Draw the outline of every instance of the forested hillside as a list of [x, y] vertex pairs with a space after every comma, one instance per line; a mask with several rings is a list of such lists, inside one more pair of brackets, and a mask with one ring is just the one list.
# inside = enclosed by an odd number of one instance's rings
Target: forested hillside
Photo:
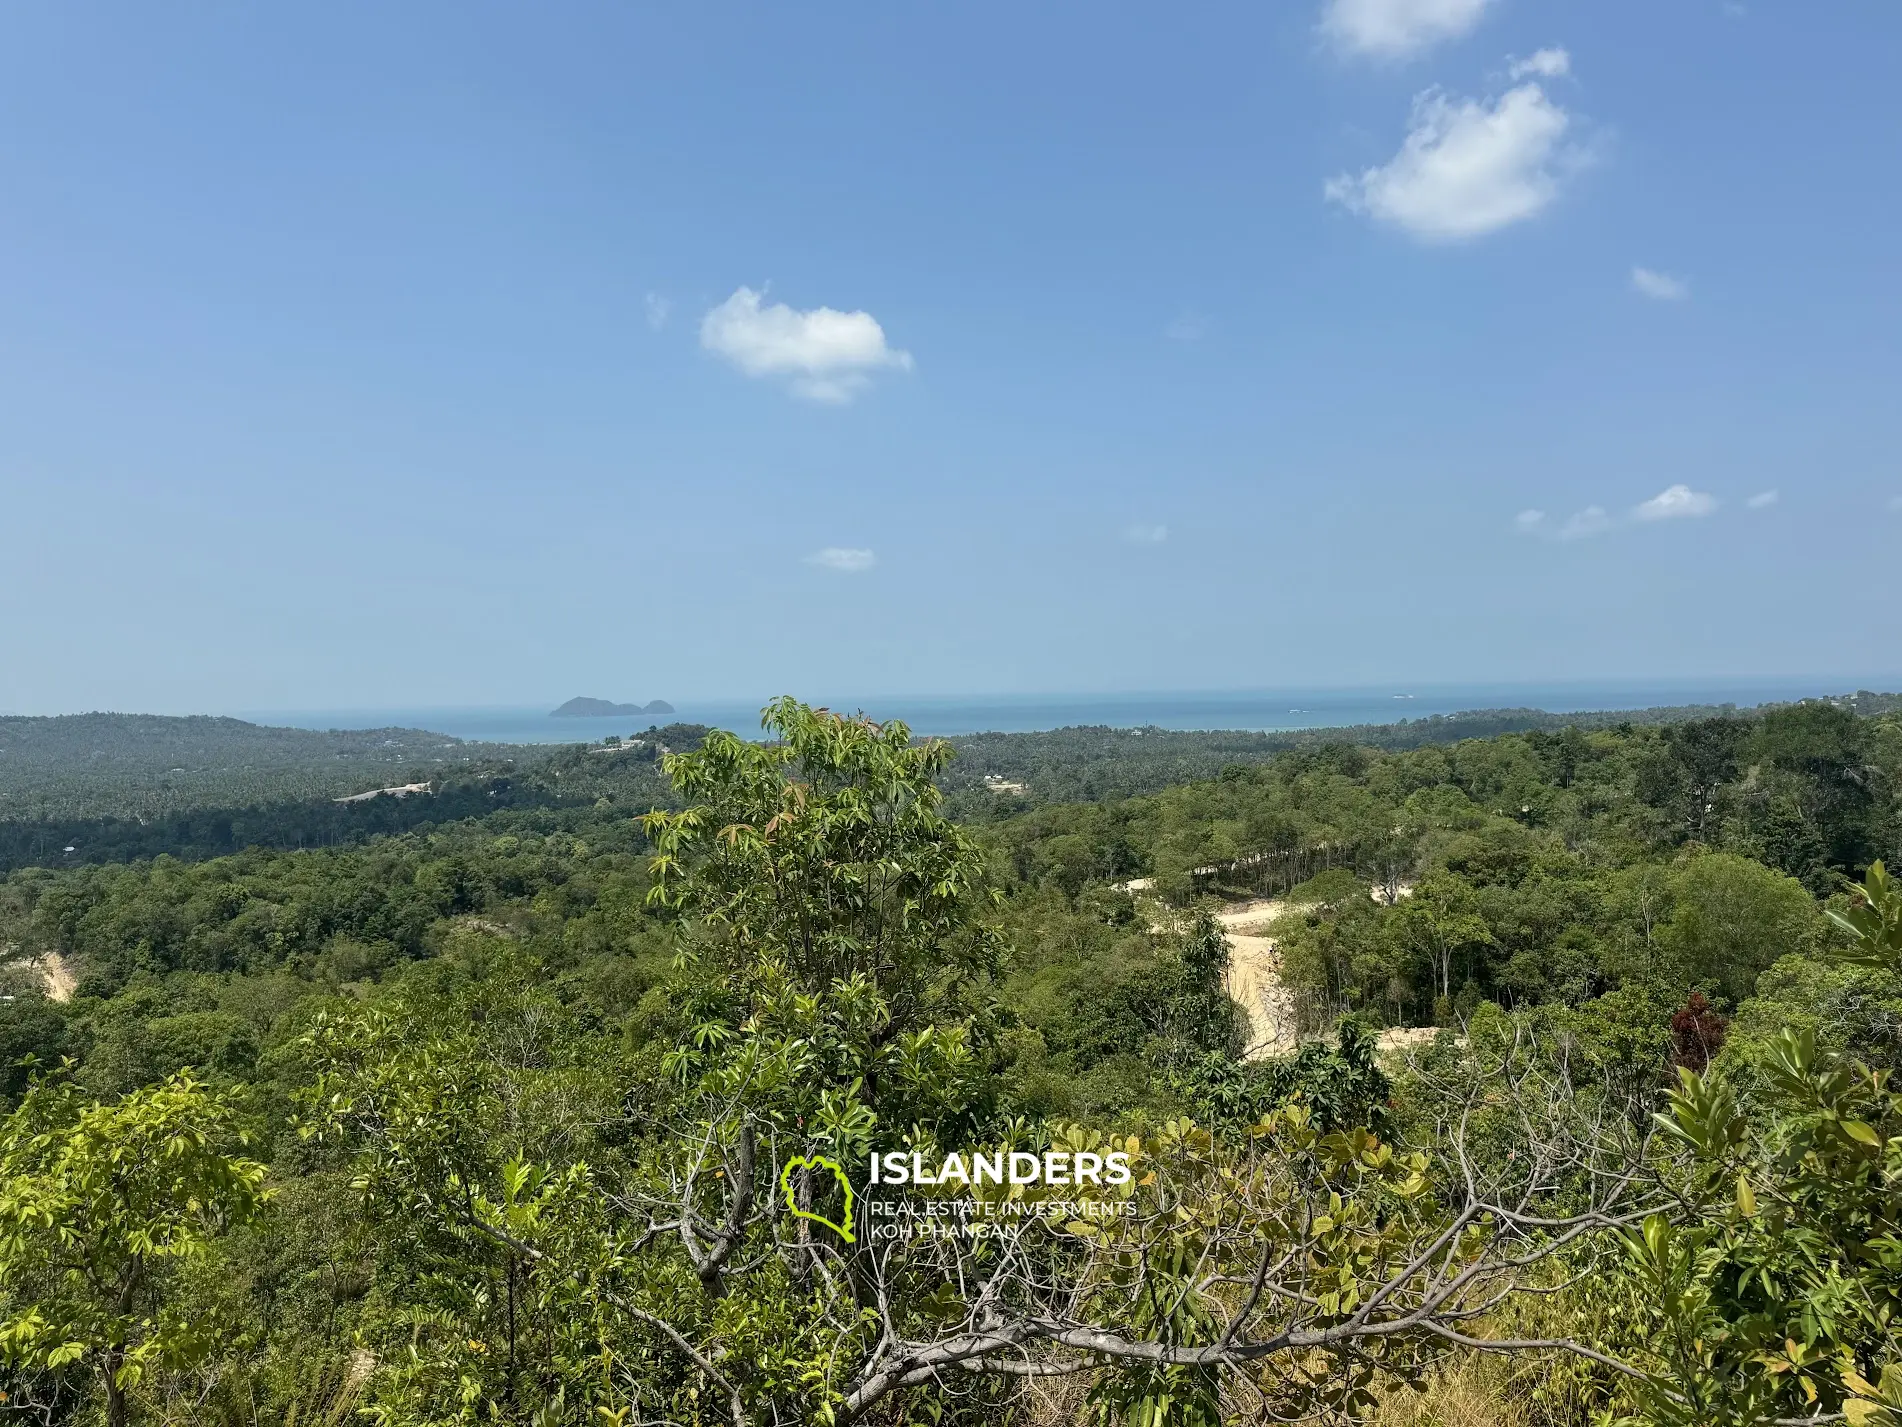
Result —
[[[1326, 1415], [1422, 1425], [1465, 1409], [1505, 1423], [1859, 1421], [1902, 1408], [1901, 1269], [1870, 1246], [1902, 1233], [1902, 1107], [1880, 1075], [1902, 1061], [1902, 907], [1880, 870], [1902, 858], [1902, 716], [1815, 702], [1738, 717], [1541, 728], [1455, 742], [1305, 738], [1277, 751], [1092, 731], [1030, 744], [1016, 772], [1152, 790], [1008, 813], [949, 747], [782, 703], [768, 745], [678, 729], [669, 748], [568, 748], [533, 774], [537, 798], [345, 846], [12, 871], [0, 891], [0, 1253], [0, 1421], [514, 1423], [1127, 1422], [1149, 1427]], [[971, 1232], [878, 1239], [883, 1214], [966, 1214], [986, 1193], [868, 1185], [868, 1153], [966, 1154], [991, 1145], [1026, 1155], [1129, 1156], [1131, 1181], [1069, 1190], [992, 1186], [1006, 1203], [1065, 1205]], [[1264, 896], [1305, 1043], [1281, 1058], [1253, 1056], [1218, 910]], [[845, 1164], [860, 1195], [852, 1238], [814, 1154]], [[1157, 789], [1145, 782], [1178, 757], [1220, 757], [1212, 776]], [[1423, 1027], [1411, 1057], [1374, 1049], [1393, 1027]], [[1123, 739], [1160, 754], [1115, 774]], [[77, 981], [70, 998], [49, 998], [49, 968]]]
[[1326, 866], [1354, 873], [1358, 896], [1337, 890], [1282, 926], [1287, 977], [1300, 990], [1310, 1025], [1351, 1010], [1390, 1023], [1447, 1024], [1485, 998], [1511, 1006], [1557, 999], [1575, 1004], [1622, 984], [1659, 982], [1676, 994], [1697, 986], [1735, 1001], [1778, 956], [1807, 945], [1818, 925], [1813, 902], [1876, 859], [1902, 856], [1895, 788], [1902, 777], [1902, 718], [1862, 719], [1824, 702], [1773, 710], [1760, 720], [1716, 719], [1645, 729], [1538, 732], [1393, 753], [1346, 745], [1316, 746], [1256, 767], [1232, 767], [1220, 779], [1120, 802], [1038, 810], [990, 831], [1017, 876], [1080, 896], [1093, 884], [1143, 876], [1170, 898], [1283, 892]]
[[[1267, 733], [1178, 731], [1155, 728], [1065, 728], [1043, 733], [981, 734], [949, 739], [960, 755], [946, 775], [946, 788], [959, 796], [955, 805], [963, 817], [1005, 815], [1035, 804], [1094, 801], [1138, 795], [1219, 775], [1226, 767], [1268, 760], [1289, 751], [1341, 743], [1392, 751], [1447, 744], [1513, 732], [1609, 729], [1760, 716], [1776, 705], [1750, 709], [1696, 705], [1656, 707], [1612, 712], [1555, 713], [1536, 709], [1486, 709], [1386, 724]], [[1902, 709], [1902, 694], [1862, 692], [1827, 700], [1851, 712], [1870, 718]]]
[[0, 717], [0, 817], [68, 819], [94, 817], [148, 818], [210, 806], [245, 807], [272, 801], [348, 795], [387, 783], [414, 781], [446, 766], [512, 756], [515, 749], [467, 743], [446, 735], [401, 728], [320, 732], [258, 725], [231, 718], [91, 713], [47, 718]]
[[[672, 724], [592, 744], [484, 745], [407, 729], [319, 733], [219, 719], [94, 714], [50, 719], [0, 719], [0, 873], [20, 867], [122, 862], [165, 854], [194, 861], [257, 847], [293, 850], [339, 846], [505, 808], [570, 806], [604, 799], [622, 811], [668, 805], [670, 793], [658, 765], [665, 752], [692, 749], [707, 730], [697, 725]], [[1509, 732], [1653, 726], [1715, 717], [1757, 717], [1766, 711], [1668, 707], [1612, 713], [1553, 714], [1535, 710], [1489, 710], [1375, 726], [1276, 733], [1188, 732], [1153, 729], [1066, 728], [1045, 733], [983, 734], [948, 739], [959, 755], [941, 777], [954, 815], [965, 822], [1008, 818], [1032, 807], [1130, 797], [1208, 778], [1293, 751], [1347, 743], [1389, 751], [1447, 744]], [[1902, 696], [1863, 692], [1829, 701], [1869, 717], [1895, 708]], [[403, 795], [370, 799], [359, 796], [388, 786]]]
[[[409, 829], [485, 815], [498, 809], [606, 804], [635, 812], [666, 804], [670, 794], [658, 762], [668, 751], [694, 748], [706, 730], [698, 725], [667, 725], [636, 739], [547, 746], [475, 745], [411, 731], [379, 731], [378, 741], [364, 743], [354, 734], [307, 735], [299, 730], [262, 729], [228, 720], [165, 720], [155, 734], [122, 722], [109, 727], [126, 738], [116, 757], [82, 758], [73, 771], [46, 745], [24, 764], [42, 795], [38, 813], [0, 818], [0, 869], [123, 862], [164, 855], [195, 861], [255, 847], [290, 850], [348, 845]], [[155, 775], [158, 764], [193, 752], [177, 744], [178, 724], [234, 724], [237, 732], [195, 748], [200, 764]], [[85, 808], [135, 806], [149, 796], [149, 812], [86, 815]], [[439, 754], [422, 760], [400, 756], [436, 740]], [[122, 766], [134, 769], [124, 789], [115, 782]], [[141, 794], [139, 778], [157, 781]]]

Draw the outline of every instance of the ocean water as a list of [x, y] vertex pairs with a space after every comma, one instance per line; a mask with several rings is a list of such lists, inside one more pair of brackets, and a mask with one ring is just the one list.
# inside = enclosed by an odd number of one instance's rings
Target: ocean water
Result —
[[[1902, 676], [1883, 679], [1775, 679], [1716, 681], [1472, 685], [1073, 695], [899, 696], [815, 700], [838, 710], [863, 711], [879, 719], [903, 719], [920, 735], [1039, 731], [1071, 726], [1156, 727], [1167, 729], [1264, 731], [1377, 724], [1478, 709], [1530, 707], [1556, 712], [1615, 710], [1693, 704], [1752, 706], [1766, 702], [1902, 686]], [[419, 728], [473, 741], [519, 744], [597, 742], [611, 733], [626, 736], [659, 720], [706, 724], [751, 736], [758, 733], [761, 699], [753, 701], [669, 699], [676, 711], [672, 718], [555, 718], [547, 706], [423, 707], [343, 710], [245, 711], [234, 715], [257, 723], [313, 729]]]

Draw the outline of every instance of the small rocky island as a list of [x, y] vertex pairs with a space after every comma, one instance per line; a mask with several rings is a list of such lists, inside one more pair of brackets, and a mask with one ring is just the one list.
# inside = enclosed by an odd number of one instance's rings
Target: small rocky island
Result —
[[663, 700], [655, 700], [647, 704], [629, 703], [624, 704], [596, 698], [578, 697], [569, 700], [551, 712], [551, 717], [593, 718], [598, 717], [671, 716], [675, 711], [672, 705]]

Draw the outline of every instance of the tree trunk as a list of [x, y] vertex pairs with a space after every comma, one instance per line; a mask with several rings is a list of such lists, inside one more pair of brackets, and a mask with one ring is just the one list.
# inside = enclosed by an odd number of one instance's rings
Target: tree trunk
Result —
[[517, 1370], [516, 1280], [517, 1272], [516, 1255], [511, 1250], [507, 1260], [507, 1325], [508, 1347], [507, 1376], [505, 1384], [505, 1400], [512, 1405], [514, 1401]]
[[118, 1373], [123, 1364], [123, 1350], [113, 1349], [106, 1355], [105, 1372], [105, 1383], [107, 1402], [107, 1427], [128, 1427], [128, 1406], [124, 1390], [118, 1381]]

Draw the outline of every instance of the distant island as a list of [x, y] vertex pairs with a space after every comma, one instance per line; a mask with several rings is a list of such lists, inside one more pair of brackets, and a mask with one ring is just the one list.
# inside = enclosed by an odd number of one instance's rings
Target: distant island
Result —
[[654, 716], [672, 716], [675, 712], [673, 706], [661, 699], [644, 705], [635, 703], [619, 704], [598, 698], [577, 697], [569, 700], [551, 712], [551, 717], [595, 718], [601, 717]]

